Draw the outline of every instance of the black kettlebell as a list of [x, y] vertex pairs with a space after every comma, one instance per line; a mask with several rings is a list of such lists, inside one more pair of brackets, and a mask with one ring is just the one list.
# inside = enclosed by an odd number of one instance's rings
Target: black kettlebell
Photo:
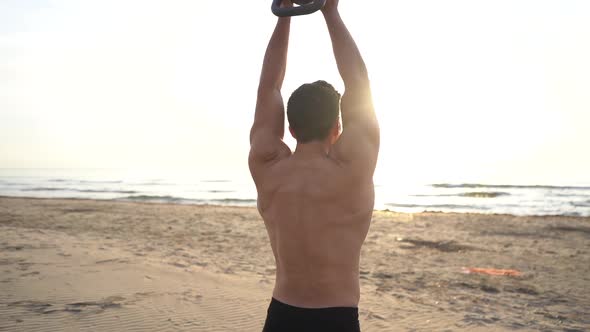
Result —
[[283, 0], [273, 0], [272, 7], [272, 12], [277, 16], [281, 17], [294, 16], [305, 15], [313, 13], [321, 9], [325, 4], [327, 0], [290, 0], [299, 6], [288, 7], [290, 8], [285, 7], [281, 8], [280, 6]]

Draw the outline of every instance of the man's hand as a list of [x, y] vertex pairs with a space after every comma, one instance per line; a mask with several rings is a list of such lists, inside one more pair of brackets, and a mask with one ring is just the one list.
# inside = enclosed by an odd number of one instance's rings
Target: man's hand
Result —
[[333, 12], [338, 10], [338, 8], [339, 0], [327, 0], [326, 3], [322, 9], [322, 11], [324, 14]]
[[281, 6], [279, 7], [284, 8], [288, 8], [293, 7], [293, 4], [291, 0], [282, 0]]

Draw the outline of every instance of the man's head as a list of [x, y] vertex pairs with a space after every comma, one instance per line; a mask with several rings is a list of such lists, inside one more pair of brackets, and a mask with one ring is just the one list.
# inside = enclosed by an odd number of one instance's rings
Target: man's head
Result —
[[333, 86], [324, 81], [315, 81], [317, 82], [303, 85], [293, 92], [288, 102], [287, 109], [287, 114], [291, 133], [299, 144], [309, 143], [315, 141], [319, 141], [323, 142], [329, 140], [332, 145], [339, 136], [340, 130], [339, 118], [340, 110], [340, 94], [335, 90]]

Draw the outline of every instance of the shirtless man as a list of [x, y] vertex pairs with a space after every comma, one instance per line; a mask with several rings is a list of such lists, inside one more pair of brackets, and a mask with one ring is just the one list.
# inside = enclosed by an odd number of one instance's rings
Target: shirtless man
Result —
[[[258, 208], [266, 227], [276, 264], [276, 281], [263, 332], [283, 331], [360, 331], [358, 316], [358, 305], [360, 297], [359, 276], [360, 250], [367, 234], [374, 206], [374, 192], [373, 177], [379, 149], [380, 133], [372, 102], [368, 74], [360, 52], [338, 13], [338, 0], [328, 0], [322, 11], [331, 37], [336, 62], [345, 86], [343, 98], [331, 85], [323, 81], [303, 85], [294, 92], [288, 101], [287, 110], [290, 132], [298, 142], [294, 153], [283, 141], [284, 129], [284, 107], [280, 89], [285, 75], [290, 25], [290, 18], [280, 18], [269, 43], [264, 60], [258, 92], [255, 118], [250, 137], [251, 146], [249, 165], [258, 193]], [[339, 118], [341, 108], [343, 129], [342, 134]]]

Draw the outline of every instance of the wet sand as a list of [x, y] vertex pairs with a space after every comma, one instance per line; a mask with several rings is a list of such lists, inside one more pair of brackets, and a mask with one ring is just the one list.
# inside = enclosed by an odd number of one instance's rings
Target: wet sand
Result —
[[[261, 331], [274, 280], [274, 262], [263, 223], [254, 208], [131, 203], [107, 201], [9, 198], [2, 197], [0, 203], [0, 331]], [[360, 320], [363, 331], [590, 331], [590, 218], [564, 217], [519, 217], [504, 215], [376, 212], [361, 256], [361, 287]], [[463, 274], [463, 267], [513, 269], [523, 272], [522, 277]]]

